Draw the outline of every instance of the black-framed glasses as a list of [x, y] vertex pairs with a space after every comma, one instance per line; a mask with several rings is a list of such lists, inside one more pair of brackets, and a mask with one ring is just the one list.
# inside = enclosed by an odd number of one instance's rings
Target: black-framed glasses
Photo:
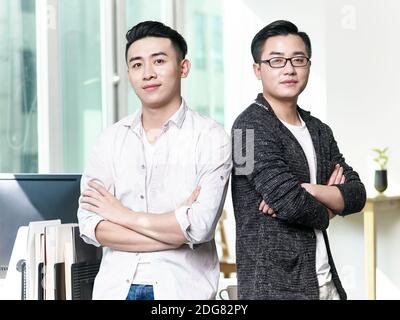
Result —
[[288, 60], [289, 61], [290, 61], [292, 66], [295, 67], [304, 67], [308, 65], [311, 61], [308, 57], [302, 56], [294, 56], [296, 57], [289, 58], [279, 57], [275, 57], [268, 60], [260, 60], [259, 63], [263, 63], [267, 64], [272, 68], [282, 68], [286, 66]]

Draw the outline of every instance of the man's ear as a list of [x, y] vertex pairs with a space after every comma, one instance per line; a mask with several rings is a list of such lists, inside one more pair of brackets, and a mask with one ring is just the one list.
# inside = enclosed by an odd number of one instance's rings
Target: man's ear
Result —
[[257, 63], [253, 63], [253, 69], [254, 73], [258, 80], [261, 80], [261, 65]]
[[191, 64], [189, 60], [187, 59], [183, 59], [180, 64], [181, 70], [181, 78], [186, 78], [188, 76], [191, 66]]

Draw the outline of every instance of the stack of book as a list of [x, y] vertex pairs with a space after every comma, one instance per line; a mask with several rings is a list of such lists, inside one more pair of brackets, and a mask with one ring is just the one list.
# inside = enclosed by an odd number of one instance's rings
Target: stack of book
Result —
[[94, 280], [99, 268], [102, 255], [102, 249], [85, 243], [79, 235], [79, 227], [77, 223], [65, 224], [61, 224], [60, 220], [43, 221], [33, 222], [29, 224], [27, 244], [26, 275], [25, 279], [26, 285], [26, 300], [90, 300], [93, 286]]

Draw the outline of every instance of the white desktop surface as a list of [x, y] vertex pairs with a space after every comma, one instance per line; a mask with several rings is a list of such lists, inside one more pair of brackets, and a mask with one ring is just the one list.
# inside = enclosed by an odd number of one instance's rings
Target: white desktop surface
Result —
[[0, 279], [0, 300], [4, 300], [3, 293], [4, 295], [3, 291], [5, 280], [6, 279]]

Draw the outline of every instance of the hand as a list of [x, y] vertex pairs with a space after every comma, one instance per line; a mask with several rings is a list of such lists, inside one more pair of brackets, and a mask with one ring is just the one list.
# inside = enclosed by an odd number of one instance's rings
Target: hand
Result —
[[262, 211], [263, 214], [272, 216], [274, 219], [276, 216], [276, 214], [272, 208], [268, 206], [264, 200], [262, 200], [261, 204], [260, 202], [259, 210]]
[[338, 163], [337, 165], [336, 163], [335, 168], [330, 177], [327, 183], [328, 186], [331, 186], [335, 184], [341, 184], [345, 183], [345, 177], [343, 173], [343, 169]]
[[197, 200], [197, 199], [200, 193], [201, 188], [199, 185], [192, 193], [189, 197], [189, 198], [185, 200], [185, 202], [181, 205], [190, 206]]
[[95, 213], [110, 221], [115, 222], [120, 215], [125, 213], [128, 209], [122, 205], [122, 203], [117, 199], [101, 185], [97, 183], [92, 180], [87, 185], [92, 189], [88, 189], [83, 192], [81, 196], [80, 201], [82, 204], [82, 208]]

